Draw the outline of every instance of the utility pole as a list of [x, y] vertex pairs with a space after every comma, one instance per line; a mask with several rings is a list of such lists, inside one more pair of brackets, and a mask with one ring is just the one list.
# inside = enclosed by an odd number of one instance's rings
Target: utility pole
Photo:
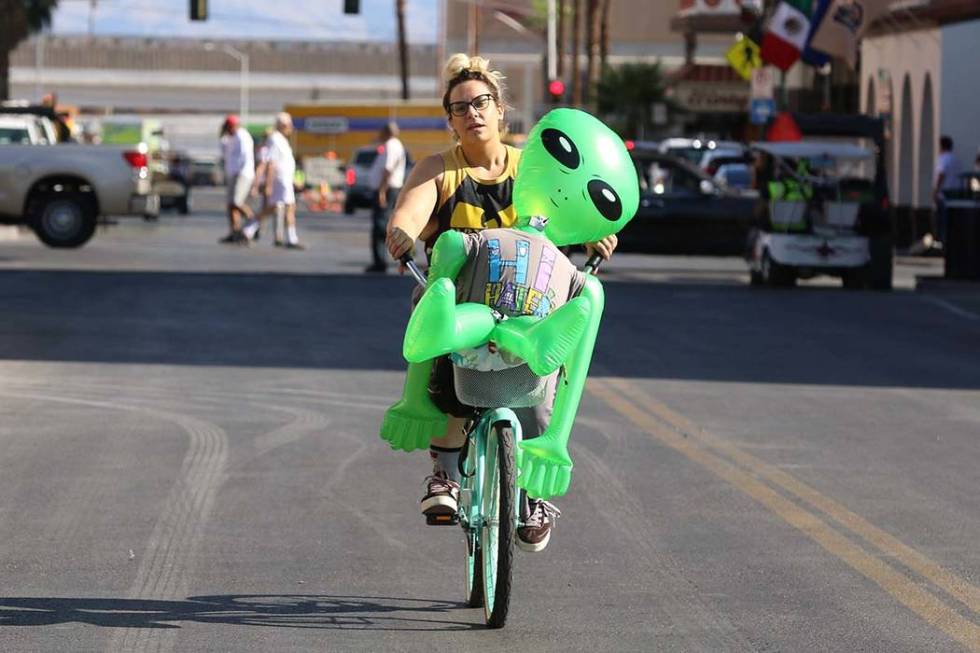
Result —
[[556, 39], [557, 43], [557, 78], [563, 78], [564, 74], [564, 67], [565, 49], [564, 45], [566, 24], [565, 20], [566, 0], [558, 0], [557, 15]]
[[479, 5], [477, 0], [472, 0], [469, 5], [467, 38], [468, 44], [468, 55], [473, 56], [479, 52]]
[[405, 25], [405, 0], [396, 0], [396, 12], [398, 35], [400, 64], [402, 95], [402, 100], [408, 100], [410, 96], [409, 91], [409, 68], [407, 44]]
[[572, 102], [574, 106], [579, 107], [582, 105], [582, 93], [579, 64], [580, 32], [580, 10], [582, 0], [571, 0], [573, 16], [572, 27], [571, 64], [571, 86]]
[[547, 0], [547, 50], [548, 78], [549, 82], [558, 79], [558, 60], [556, 36], [556, 0]]

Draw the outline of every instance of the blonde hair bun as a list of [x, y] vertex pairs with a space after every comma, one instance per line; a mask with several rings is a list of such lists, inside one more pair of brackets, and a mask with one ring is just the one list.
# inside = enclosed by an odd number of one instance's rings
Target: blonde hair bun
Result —
[[464, 53], [456, 53], [449, 58], [444, 69], [444, 80], [448, 83], [464, 72], [475, 73], [483, 76], [495, 86], [499, 88], [504, 77], [499, 71], [491, 70], [489, 60], [479, 56], [470, 57]]

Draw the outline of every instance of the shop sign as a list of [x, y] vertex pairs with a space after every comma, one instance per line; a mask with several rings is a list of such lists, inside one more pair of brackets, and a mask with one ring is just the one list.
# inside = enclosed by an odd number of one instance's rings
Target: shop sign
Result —
[[749, 85], [738, 85], [711, 83], [704, 84], [682, 84], [677, 86], [673, 97], [676, 102], [687, 110], [694, 112], [719, 113], [743, 113], [749, 105]]

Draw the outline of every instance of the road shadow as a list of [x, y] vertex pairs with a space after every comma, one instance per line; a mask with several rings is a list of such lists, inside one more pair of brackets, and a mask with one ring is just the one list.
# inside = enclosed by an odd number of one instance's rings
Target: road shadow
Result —
[[24, 597], [0, 597], [0, 627], [42, 627], [70, 623], [81, 623], [110, 628], [174, 629], [188, 623], [220, 624], [315, 629], [456, 631], [482, 629], [484, 625], [454, 618], [467, 606], [458, 602], [411, 598], [317, 595], [212, 595], [189, 597], [183, 600], [100, 598]]
[[[405, 276], [55, 271], [0, 271], [0, 360], [40, 361], [404, 371], [400, 350], [414, 281]], [[814, 286], [780, 290], [685, 279], [681, 282], [625, 280], [611, 273], [606, 280], [606, 307], [594, 357], [595, 369], [616, 376], [709, 381], [980, 389], [980, 366], [974, 364], [979, 323], [957, 317], [912, 292], [857, 292]]]

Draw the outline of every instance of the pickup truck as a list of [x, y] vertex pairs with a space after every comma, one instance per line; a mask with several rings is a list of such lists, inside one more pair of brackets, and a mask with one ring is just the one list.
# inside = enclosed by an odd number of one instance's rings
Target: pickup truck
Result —
[[0, 224], [28, 224], [46, 246], [62, 248], [79, 247], [89, 240], [94, 233], [100, 216], [137, 215], [147, 217], [159, 214], [159, 196], [153, 193], [146, 145], [129, 146], [66, 144], [55, 145], [0, 145]]

